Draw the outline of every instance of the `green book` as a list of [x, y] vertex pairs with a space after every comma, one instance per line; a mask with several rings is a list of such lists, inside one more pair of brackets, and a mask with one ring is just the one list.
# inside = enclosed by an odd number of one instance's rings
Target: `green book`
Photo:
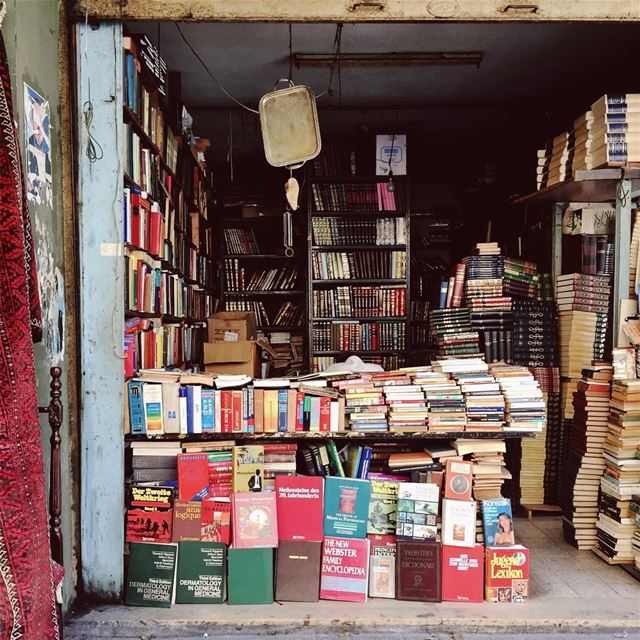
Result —
[[182, 604], [218, 604], [224, 601], [225, 593], [226, 545], [218, 542], [185, 541], [180, 543], [177, 574], [176, 595], [175, 602]]
[[228, 604], [232, 605], [253, 604], [272, 604], [274, 600], [274, 561], [273, 548], [262, 548], [238, 549], [230, 548], [228, 552]]
[[331, 461], [335, 467], [337, 471], [339, 477], [345, 477], [344, 469], [334, 441], [330, 439], [326, 444], [328, 453]]
[[359, 538], [366, 539], [371, 487], [369, 480], [351, 478], [327, 477], [325, 481], [324, 508], [324, 536], [335, 537]]
[[175, 585], [178, 548], [176, 544], [141, 543], [131, 543], [126, 588], [125, 603], [129, 605], [170, 608], [175, 600]]

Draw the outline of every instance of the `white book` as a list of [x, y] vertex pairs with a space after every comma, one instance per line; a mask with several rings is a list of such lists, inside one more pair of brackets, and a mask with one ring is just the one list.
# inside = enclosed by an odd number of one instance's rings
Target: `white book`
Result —
[[471, 548], [475, 547], [476, 521], [476, 502], [459, 500], [443, 499], [442, 504], [442, 541], [445, 545]]
[[199, 385], [193, 385], [193, 408], [192, 433], [202, 433], [202, 387]]
[[186, 390], [184, 387], [180, 389], [179, 402], [179, 416], [180, 434], [187, 434], [188, 432], [187, 401]]
[[154, 383], [143, 383], [143, 400], [146, 432], [147, 436], [156, 435], [164, 434], [163, 423], [162, 388], [162, 384]]

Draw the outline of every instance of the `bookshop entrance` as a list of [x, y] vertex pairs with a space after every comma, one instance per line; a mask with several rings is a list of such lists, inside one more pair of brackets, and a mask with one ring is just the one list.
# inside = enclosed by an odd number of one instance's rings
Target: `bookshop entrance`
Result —
[[[637, 263], [640, 232], [634, 213], [640, 189], [640, 98], [627, 83], [632, 69], [609, 50], [595, 51], [590, 42], [608, 40], [630, 48], [640, 33], [636, 24], [190, 23], [131, 21], [77, 26], [78, 110], [92, 104], [91, 128], [78, 126], [79, 147], [100, 143], [100, 161], [79, 160], [79, 223], [82, 279], [83, 372], [83, 431], [82, 556], [85, 595], [120, 604], [108, 612], [89, 612], [75, 622], [79, 634], [100, 622], [125, 638], [154, 606], [152, 619], [201, 628], [201, 621], [299, 627], [423, 625], [426, 611], [442, 629], [483, 628], [580, 627], [627, 628], [637, 617], [640, 470], [636, 368]], [[299, 167], [271, 166], [263, 96], [299, 86], [311, 88], [322, 148]], [[300, 115], [286, 112], [283, 126], [298, 127]]]

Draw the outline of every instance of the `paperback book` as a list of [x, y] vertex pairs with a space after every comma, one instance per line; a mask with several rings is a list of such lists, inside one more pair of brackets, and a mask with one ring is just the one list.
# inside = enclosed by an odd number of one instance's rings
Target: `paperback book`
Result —
[[399, 540], [436, 540], [438, 508], [440, 490], [437, 484], [405, 482], [400, 484], [397, 509], [397, 527], [396, 532]]
[[482, 500], [482, 509], [484, 538], [486, 546], [507, 546], [514, 545], [515, 541], [511, 503], [510, 499], [506, 498]]

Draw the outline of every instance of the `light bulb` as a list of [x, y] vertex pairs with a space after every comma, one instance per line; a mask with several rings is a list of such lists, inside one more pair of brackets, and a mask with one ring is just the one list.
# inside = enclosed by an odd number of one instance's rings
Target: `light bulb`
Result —
[[393, 174], [391, 170], [390, 170], [388, 176], [389, 174], [389, 178], [386, 186], [386, 190], [391, 193], [395, 191], [395, 185], [393, 181]]

